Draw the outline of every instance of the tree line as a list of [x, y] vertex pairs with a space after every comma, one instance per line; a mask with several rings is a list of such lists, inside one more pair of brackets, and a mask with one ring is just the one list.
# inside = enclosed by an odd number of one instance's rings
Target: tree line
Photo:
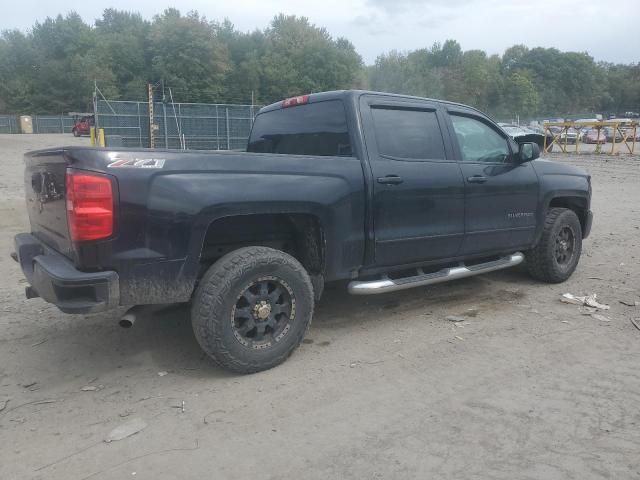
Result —
[[455, 40], [447, 40], [444, 44], [436, 43], [431, 47], [406, 53], [392, 52], [378, 56], [374, 65], [368, 68], [369, 85], [372, 89], [399, 92], [422, 96], [447, 99], [471, 105], [499, 117], [519, 116], [527, 118], [539, 116], [560, 116], [578, 113], [621, 113], [640, 110], [640, 64], [623, 65], [596, 61], [586, 53], [562, 52], [554, 48], [529, 48], [521, 44], [508, 48], [502, 56], [488, 55], [480, 50], [463, 51]]
[[382, 53], [371, 66], [366, 66], [351, 42], [344, 38], [333, 38], [326, 29], [313, 25], [304, 17], [277, 15], [266, 28], [248, 32], [238, 31], [228, 20], [211, 22], [194, 11], [184, 15], [178, 9], [169, 9], [147, 21], [138, 13], [108, 9], [91, 26], [75, 13], [46, 19], [26, 32], [11, 30], [0, 33], [0, 112], [23, 113], [55, 113], [90, 109], [95, 80], [107, 99], [146, 100], [146, 83], [161, 80], [169, 86], [176, 101], [214, 103], [247, 103], [266, 104], [292, 95], [344, 88], [361, 88], [445, 99], [470, 104], [497, 116], [519, 115], [525, 117], [568, 114], [585, 111], [618, 112], [640, 109], [640, 64], [625, 65], [597, 62], [586, 53], [564, 52], [551, 48], [529, 48], [519, 45], [511, 47], [501, 57], [478, 50], [463, 51], [455, 39], [410, 52]]

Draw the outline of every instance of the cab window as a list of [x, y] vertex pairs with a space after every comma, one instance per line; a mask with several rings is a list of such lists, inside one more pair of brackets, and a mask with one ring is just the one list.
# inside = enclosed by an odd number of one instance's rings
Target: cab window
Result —
[[510, 156], [510, 152], [507, 140], [496, 131], [486, 124], [476, 119], [469, 117], [457, 115], [451, 115], [451, 118], [463, 161], [477, 163], [505, 163], [509, 161]]
[[420, 110], [404, 108], [373, 106], [371, 110], [374, 124], [376, 140], [379, 154], [393, 159], [412, 160], [445, 159], [444, 145], [441, 132], [435, 111]]

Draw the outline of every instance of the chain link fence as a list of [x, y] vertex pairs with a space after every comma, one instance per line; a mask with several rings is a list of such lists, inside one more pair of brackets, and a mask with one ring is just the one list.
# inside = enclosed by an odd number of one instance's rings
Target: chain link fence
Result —
[[[245, 149], [255, 115], [261, 107], [252, 105], [218, 104], [166, 103], [156, 102], [153, 107], [155, 148], [179, 149], [183, 148], [195, 150], [222, 150]], [[149, 104], [144, 102], [98, 100], [96, 107], [96, 128], [104, 128], [107, 146], [116, 146], [149, 148], [150, 144]]]
[[[33, 134], [44, 133], [71, 133], [74, 123], [73, 117], [61, 115], [34, 115], [32, 118]], [[0, 115], [0, 134], [11, 134], [20, 133], [20, 117], [17, 115]]]
[[0, 115], [0, 134], [6, 134], [19, 133], [19, 117], [14, 115]]
[[73, 117], [67, 116], [53, 116], [37, 115], [32, 117], [34, 133], [71, 133], [74, 123]]

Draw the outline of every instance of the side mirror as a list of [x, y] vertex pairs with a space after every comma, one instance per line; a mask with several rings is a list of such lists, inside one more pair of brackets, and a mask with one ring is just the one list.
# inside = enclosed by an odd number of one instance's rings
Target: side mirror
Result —
[[531, 142], [527, 142], [519, 145], [519, 152], [518, 156], [519, 160], [519, 163], [523, 163], [529, 161], [539, 158], [540, 154], [540, 150], [539, 146], [535, 143]]

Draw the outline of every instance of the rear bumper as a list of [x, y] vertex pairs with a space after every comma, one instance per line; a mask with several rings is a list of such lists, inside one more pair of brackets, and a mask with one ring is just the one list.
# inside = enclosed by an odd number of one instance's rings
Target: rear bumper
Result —
[[593, 219], [593, 214], [591, 210], [588, 210], [585, 219], [585, 221], [582, 234], [584, 240], [585, 239], [589, 236], [592, 227]]
[[62, 311], [66, 313], [90, 313], [102, 311], [118, 306], [120, 297], [119, 288], [119, 278], [117, 273], [113, 271], [93, 272], [88, 273], [77, 270], [67, 258], [44, 245], [33, 235], [26, 233], [21, 233], [14, 237], [16, 259], [19, 263], [26, 278], [30, 284], [26, 292], [28, 298], [39, 297], [50, 303], [54, 304]]

